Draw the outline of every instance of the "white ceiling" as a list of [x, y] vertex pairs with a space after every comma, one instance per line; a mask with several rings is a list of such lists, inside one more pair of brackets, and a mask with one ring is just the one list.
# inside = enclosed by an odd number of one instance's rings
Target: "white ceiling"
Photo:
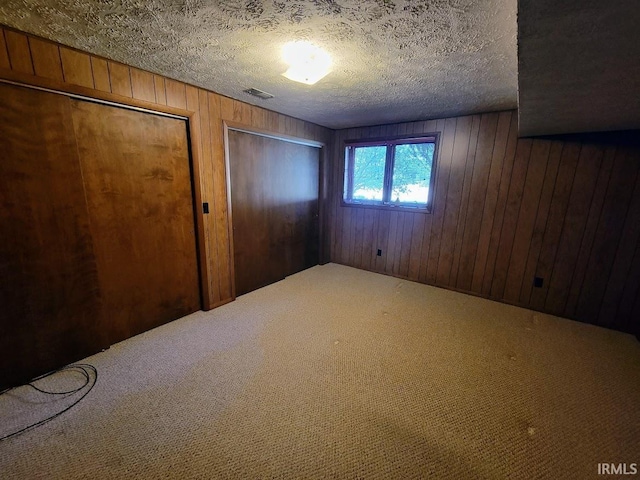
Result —
[[[170, 0], [3, 0], [0, 6], [0, 23], [89, 52], [212, 90], [221, 94], [333, 128], [389, 123], [515, 108], [517, 98], [516, 0]], [[294, 83], [281, 76], [286, 68], [280, 57], [280, 48], [285, 42], [301, 39], [312, 41], [329, 52], [335, 64], [333, 72], [313, 86]], [[251, 86], [275, 95], [274, 99], [260, 100], [242, 92]]]

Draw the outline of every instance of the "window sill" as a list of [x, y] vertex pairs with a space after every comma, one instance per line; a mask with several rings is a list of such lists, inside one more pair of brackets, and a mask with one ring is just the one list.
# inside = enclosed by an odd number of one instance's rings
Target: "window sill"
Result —
[[431, 214], [433, 210], [431, 206], [423, 207], [415, 207], [406, 205], [388, 204], [366, 203], [356, 203], [346, 202], [342, 199], [341, 204], [342, 207], [351, 207], [360, 208], [381, 210], [388, 211], [396, 211], [417, 213], [426, 214]]

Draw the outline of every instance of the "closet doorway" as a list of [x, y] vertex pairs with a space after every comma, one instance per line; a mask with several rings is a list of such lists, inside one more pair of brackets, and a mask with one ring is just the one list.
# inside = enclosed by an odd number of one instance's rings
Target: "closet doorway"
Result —
[[0, 236], [0, 305], [0, 387], [23, 383], [33, 377], [88, 356], [116, 342], [198, 310], [201, 306], [190, 159], [186, 120], [75, 98], [64, 94], [0, 83]]
[[236, 295], [241, 295], [283, 279], [287, 276], [318, 264], [319, 260], [319, 211], [320, 147], [230, 128], [227, 136], [233, 233], [234, 265]]

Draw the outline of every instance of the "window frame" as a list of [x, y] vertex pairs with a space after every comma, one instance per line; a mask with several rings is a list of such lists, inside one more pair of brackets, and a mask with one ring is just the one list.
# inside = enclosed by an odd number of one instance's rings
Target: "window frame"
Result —
[[[432, 213], [436, 186], [436, 173], [438, 160], [439, 132], [382, 138], [348, 140], [344, 141], [343, 155], [344, 153], [342, 183], [341, 206], [358, 207], [391, 210], [399, 210], [424, 213]], [[395, 164], [395, 147], [402, 144], [433, 143], [434, 147], [427, 203], [416, 205], [412, 203], [391, 202], [393, 171]], [[352, 199], [353, 191], [353, 167], [355, 160], [355, 148], [360, 147], [374, 147], [381, 146], [386, 147], [385, 166], [383, 184], [383, 196], [382, 201], [372, 200], [356, 200]]]

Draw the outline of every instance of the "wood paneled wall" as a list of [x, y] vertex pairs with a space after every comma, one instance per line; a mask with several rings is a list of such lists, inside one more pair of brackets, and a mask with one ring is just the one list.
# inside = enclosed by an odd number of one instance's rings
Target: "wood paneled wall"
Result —
[[[329, 161], [323, 159], [323, 189], [329, 189], [332, 195], [322, 207], [326, 230], [325, 245], [332, 261], [490, 298], [626, 331], [637, 331], [640, 317], [640, 178], [640, 148], [633, 145], [589, 139], [517, 139], [516, 112], [505, 112], [337, 131]], [[210, 215], [203, 215], [205, 268], [208, 285], [204, 306], [213, 307], [233, 300], [227, 186], [224, 162], [223, 121], [330, 144], [332, 130], [235, 100], [192, 86], [6, 28], [0, 28], [0, 78], [90, 96], [98, 96], [121, 103], [190, 115], [193, 124], [191, 143], [199, 159], [194, 176], [202, 201], [210, 203]], [[441, 131], [433, 214], [426, 214], [341, 206], [344, 140]], [[542, 288], [533, 288], [533, 276], [545, 279]], [[384, 254], [376, 257], [378, 247]]]
[[323, 127], [222, 96], [212, 92], [115, 62], [85, 53], [5, 27], [0, 27], [0, 78], [113, 101], [119, 103], [166, 111], [190, 116], [192, 127], [191, 146], [200, 161], [195, 166], [196, 189], [202, 201], [210, 204], [210, 214], [202, 217], [204, 239], [199, 246], [206, 261], [202, 264], [208, 283], [204, 300], [205, 308], [211, 308], [233, 300], [232, 260], [230, 250], [229, 216], [223, 138], [223, 120], [265, 131], [312, 140], [328, 144], [331, 139], [332, 131]]
[[[605, 135], [542, 139], [517, 138], [517, 111], [504, 112], [337, 131], [333, 149], [331, 224], [331, 259], [335, 262], [455, 290], [628, 332], [638, 332], [640, 320], [640, 149], [637, 132], [624, 138]], [[429, 214], [346, 206], [341, 205], [344, 165], [344, 141], [349, 140], [428, 132], [441, 132], [436, 171], [436, 185], [433, 213]], [[534, 275], [543, 278], [542, 288], [533, 288]]]

